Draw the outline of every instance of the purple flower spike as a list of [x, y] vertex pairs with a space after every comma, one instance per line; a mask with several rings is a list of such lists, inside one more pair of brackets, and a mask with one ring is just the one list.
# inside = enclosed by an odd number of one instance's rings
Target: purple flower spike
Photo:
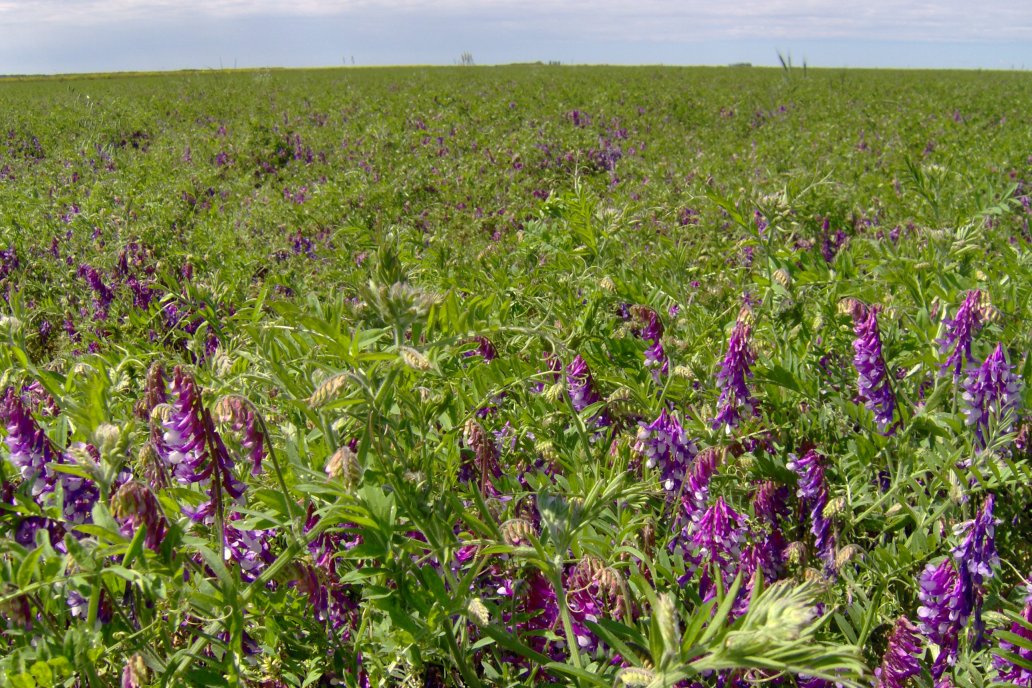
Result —
[[132, 480], [123, 484], [111, 498], [111, 508], [114, 515], [121, 523], [121, 533], [131, 539], [141, 525], [147, 529], [144, 544], [148, 548], [156, 551], [164, 539], [167, 523], [156, 497], [150, 489], [141, 483]]
[[871, 308], [857, 317], [854, 323], [854, 331], [856, 338], [853, 344], [855, 352], [854, 362], [858, 375], [859, 396], [865, 401], [866, 408], [872, 411], [880, 432], [884, 434], [891, 434], [890, 426], [893, 420], [895, 407], [895, 398], [889, 382], [889, 377], [883, 357], [876, 308]]
[[717, 383], [721, 391], [718, 403], [718, 412], [712, 423], [712, 427], [718, 428], [723, 424], [728, 431], [738, 424], [743, 415], [754, 415], [756, 411], [755, 402], [746, 383], [746, 379], [753, 376], [750, 367], [756, 358], [749, 346], [750, 326], [741, 320], [736, 323], [732, 331], [727, 352], [717, 376]]
[[164, 423], [165, 431], [163, 439], [167, 449], [166, 460], [172, 465], [175, 478], [182, 484], [201, 482], [210, 478], [213, 470], [212, 462], [208, 460], [208, 449], [203, 418], [203, 410], [200, 394], [192, 377], [177, 366], [170, 381], [168, 391], [171, 398], [172, 412]]
[[486, 362], [492, 362], [497, 356], [497, 351], [492, 342], [487, 337], [481, 336], [476, 336], [469, 342], [477, 344], [476, 348], [468, 351], [463, 354], [464, 357], [470, 357], [478, 355]]
[[1021, 400], [1022, 381], [1020, 376], [1012, 372], [1012, 367], [1008, 365], [1002, 344], [998, 344], [995, 350], [980, 367], [969, 370], [967, 379], [963, 382], [966, 424], [974, 427], [977, 443], [980, 449], [985, 449], [987, 439], [985, 434], [989, 426], [990, 417], [994, 415], [997, 420], [1002, 420], [1010, 412], [1016, 413], [1020, 408]]
[[245, 582], [251, 582], [270, 564], [276, 559], [271, 550], [270, 543], [276, 533], [272, 530], [245, 530], [236, 528], [232, 523], [239, 519], [239, 514], [234, 514], [234, 518], [226, 524], [225, 533], [224, 560], [237, 563], [240, 567], [241, 580]]
[[745, 518], [729, 506], [722, 497], [717, 497], [715, 503], [703, 515], [688, 540], [689, 550], [686, 557], [696, 570], [699, 566], [706, 566], [700, 584], [700, 596], [704, 601], [710, 599], [716, 592], [715, 582], [710, 579], [710, 570], [715, 566], [721, 573], [725, 586], [734, 578], [742, 561], [743, 549], [747, 532], [745, 524]]
[[668, 492], [675, 493], [681, 491], [689, 464], [696, 453], [696, 447], [686, 434], [676, 417], [664, 409], [653, 423], [639, 428], [635, 450], [645, 457], [647, 468], [660, 468], [660, 478], [664, 488]]
[[705, 511], [708, 502], [710, 482], [723, 456], [723, 451], [715, 447], [709, 447], [700, 452], [696, 457], [686, 481], [682, 495], [682, 503], [685, 513], [691, 522], [698, 522]]
[[669, 373], [669, 361], [662, 346], [661, 339], [664, 329], [658, 314], [650, 308], [642, 306], [634, 306], [629, 310], [643, 323], [638, 334], [644, 340], [651, 343], [644, 353], [645, 366], [651, 370], [654, 379], [658, 384], [661, 376]]
[[10, 452], [10, 461], [17, 469], [23, 481], [31, 484], [31, 494], [38, 500], [42, 494], [53, 491], [56, 477], [48, 470], [49, 464], [62, 462], [59, 453], [22, 403], [22, 399], [13, 388], [8, 388], [0, 408], [0, 418], [6, 425], [8, 434], [5, 440]]
[[803, 507], [810, 512], [810, 529], [815, 539], [815, 548], [828, 570], [832, 570], [834, 566], [834, 536], [831, 531], [831, 520], [823, 514], [829, 498], [825, 472], [826, 458], [811, 448], [802, 458], [794, 458], [786, 466], [800, 477], [797, 494]]
[[184, 508], [184, 512], [193, 519], [208, 522], [213, 518], [216, 505], [215, 495], [216, 490], [212, 482], [213, 475], [220, 483], [221, 490], [232, 499], [240, 499], [246, 487], [232, 475], [232, 461], [220, 437], [215, 431], [210, 414], [203, 408], [200, 392], [191, 375], [176, 366], [169, 387], [172, 410], [164, 424], [165, 459], [172, 467], [174, 477], [182, 484], [200, 483], [207, 488], [210, 499], [195, 509]]
[[880, 667], [875, 670], [875, 688], [904, 688], [909, 678], [920, 674], [921, 669], [918, 659], [922, 651], [921, 643], [917, 635], [917, 628], [905, 617], [900, 617], [897, 621], [890, 636]]
[[[1032, 669], [1027, 668], [1032, 662], [1032, 649], [1021, 647], [1007, 640], [1001, 639], [999, 643], [999, 648], [993, 657], [993, 665], [997, 669], [999, 682], [1022, 686], [1032, 686]], [[1032, 644], [1032, 580], [1028, 580], [1025, 586], [1026, 592], [1025, 605], [1021, 613], [1021, 618], [1025, 623], [1012, 622], [1009, 631], [1013, 634], [1025, 640], [1027, 644]], [[1024, 667], [1002, 653], [1006, 653], [1023, 661]]]
[[952, 368], [955, 379], [959, 377], [965, 363], [974, 363], [975, 359], [972, 353], [972, 342], [973, 336], [981, 327], [981, 310], [980, 306], [981, 292], [977, 290], [970, 290], [953, 319], [945, 318], [943, 322], [946, 329], [945, 333], [937, 342], [941, 354], [952, 351], [942, 366], [943, 371]]
[[946, 558], [937, 566], [928, 563], [919, 580], [920, 589], [918, 594], [921, 605], [918, 609], [919, 625], [922, 634], [941, 648], [932, 668], [932, 675], [936, 680], [940, 679], [947, 669], [956, 662], [960, 630], [966, 621], [961, 612], [963, 601], [959, 578], [951, 560]]
[[961, 602], [960, 610], [961, 618], [965, 620], [974, 613], [974, 643], [977, 648], [984, 641], [984, 625], [981, 619], [981, 613], [985, 582], [994, 576], [993, 569], [1000, 564], [995, 545], [995, 519], [993, 514], [995, 499], [990, 493], [975, 519], [958, 524], [954, 529], [955, 534], [964, 536], [962, 543], [953, 549], [952, 553], [957, 564]]
[[[568, 391], [571, 402], [576, 412], [580, 413], [586, 408], [603, 400], [595, 388], [593, 378], [585, 360], [578, 354], [566, 369], [566, 374]], [[590, 421], [599, 427], [607, 427], [610, 423], [610, 419], [604, 409]]]
[[594, 382], [587, 364], [581, 356], [577, 355], [566, 369], [570, 399], [575, 410], [579, 413], [592, 404], [599, 403], [601, 399], [594, 386]]

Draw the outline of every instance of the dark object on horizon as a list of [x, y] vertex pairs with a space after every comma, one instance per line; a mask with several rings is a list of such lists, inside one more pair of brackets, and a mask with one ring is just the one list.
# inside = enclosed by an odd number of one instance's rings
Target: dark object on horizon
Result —
[[752, 64], [748, 62], [741, 62], [737, 63], [732, 63], [728, 65], [731, 68], [743, 68], [752, 67]]

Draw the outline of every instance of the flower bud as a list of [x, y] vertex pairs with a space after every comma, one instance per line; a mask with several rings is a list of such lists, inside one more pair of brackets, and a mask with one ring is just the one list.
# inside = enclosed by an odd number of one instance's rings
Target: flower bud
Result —
[[347, 445], [343, 445], [332, 454], [327, 461], [325, 471], [330, 479], [339, 480], [349, 489], [354, 487], [360, 482], [362, 469], [357, 460], [357, 456]]
[[470, 619], [477, 625], [481, 627], [487, 626], [490, 622], [490, 616], [487, 608], [483, 603], [480, 597], [470, 600], [467, 606], [467, 613]]

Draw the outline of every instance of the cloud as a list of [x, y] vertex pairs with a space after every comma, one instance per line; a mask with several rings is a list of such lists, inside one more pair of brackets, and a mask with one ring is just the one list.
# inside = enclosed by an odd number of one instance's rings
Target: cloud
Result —
[[461, 26], [483, 29], [535, 29], [550, 35], [593, 36], [606, 40], [684, 42], [721, 39], [849, 39], [928, 41], [1032, 41], [1032, 4], [1010, 0], [986, 0], [973, 7], [969, 0], [868, 0], [864, 2], [833, 0], [637, 0], [631, 4], [623, 0], [296, 0], [41, 0], [20, 1], [0, 0], [0, 26], [40, 27], [57, 24], [87, 27], [125, 22], [232, 20], [253, 17], [330, 17], [387, 24], [422, 18], [452, 18]]

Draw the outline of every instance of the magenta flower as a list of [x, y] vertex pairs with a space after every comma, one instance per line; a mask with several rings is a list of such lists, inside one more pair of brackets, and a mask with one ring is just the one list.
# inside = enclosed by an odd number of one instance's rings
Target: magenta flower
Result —
[[600, 402], [601, 398], [595, 388], [593, 378], [587, 365], [583, 358], [578, 354], [567, 367], [566, 371], [569, 395], [574, 409], [579, 413], [592, 404]]
[[275, 535], [275, 530], [246, 530], [237, 528], [234, 524], [240, 519], [239, 514], [235, 514], [225, 525], [224, 559], [239, 564], [241, 580], [245, 582], [252, 582], [270, 564], [277, 559], [271, 550], [271, 542]]
[[981, 619], [981, 613], [985, 582], [994, 576], [993, 569], [1000, 564], [995, 545], [995, 519], [993, 513], [995, 500], [994, 495], [989, 494], [975, 519], [958, 524], [953, 530], [956, 535], [965, 535], [962, 543], [953, 549], [952, 553], [957, 565], [961, 603], [959, 611], [962, 619], [966, 619], [974, 613], [974, 642], [976, 647], [982, 643], [984, 634], [984, 626]]
[[497, 350], [491, 341], [486, 337], [477, 335], [473, 338], [471, 343], [475, 343], [477, 347], [463, 353], [464, 357], [480, 356], [484, 361], [489, 363], [497, 357]]
[[151, 550], [157, 550], [165, 536], [167, 523], [156, 496], [149, 488], [134, 479], [123, 484], [111, 498], [111, 507], [114, 517], [120, 521], [122, 534], [128, 538], [132, 538], [139, 527], [143, 526], [146, 530], [144, 545]]
[[658, 384], [661, 375], [666, 375], [669, 371], [669, 361], [665, 353], [661, 340], [664, 329], [658, 314], [652, 309], [642, 306], [635, 306], [630, 309], [644, 323], [637, 334], [651, 345], [644, 351], [645, 366], [650, 369], [654, 379]]
[[711, 479], [716, 472], [722, 457], [722, 451], [715, 447], [708, 447], [698, 454], [693, 462], [682, 492], [682, 504], [684, 513], [691, 522], [698, 522], [705, 511], [707, 506]]
[[[1019, 686], [1032, 686], [1032, 671], [1029, 667], [1032, 663], [1032, 650], [1026, 646], [1032, 646], [1032, 578], [1025, 585], [1026, 595], [1024, 600], [1025, 604], [1020, 616], [1024, 623], [1012, 622], [1009, 632], [1025, 640], [1026, 647], [1022, 647], [1008, 640], [1001, 638], [998, 644], [998, 648], [993, 657], [993, 664], [998, 672], [998, 680], [1003, 683], [1007, 683]], [[1020, 660], [1024, 664], [1019, 664], [1016, 660]]]
[[897, 620], [889, 639], [880, 667], [875, 670], [875, 688], [904, 688], [909, 678], [920, 674], [921, 669], [918, 659], [922, 652], [920, 640], [917, 634], [917, 628], [905, 617], [901, 617]]
[[855, 353], [854, 364], [858, 374], [858, 385], [860, 397], [865, 401], [866, 408], [872, 411], [880, 432], [891, 435], [889, 428], [893, 421], [895, 406], [895, 398], [889, 382], [889, 377], [883, 357], [876, 308], [862, 310], [854, 323], [854, 331], [856, 338], [853, 344]]
[[721, 391], [718, 403], [718, 413], [712, 421], [712, 427], [718, 428], [722, 425], [729, 431], [738, 424], [743, 415], [754, 415], [756, 411], [755, 402], [745, 380], [753, 376], [750, 367], [756, 358], [749, 346], [750, 326], [742, 321], [738, 321], [732, 331], [727, 352], [717, 375], [717, 383]]
[[680, 492], [690, 463], [696, 454], [696, 448], [674, 415], [670, 414], [664, 409], [654, 422], [639, 428], [635, 450], [644, 457], [648, 468], [659, 468], [661, 481], [665, 490], [672, 493]]
[[1012, 372], [1012, 367], [1007, 362], [1002, 344], [998, 344], [995, 350], [980, 367], [969, 369], [967, 377], [962, 386], [964, 390], [962, 395], [965, 405], [966, 424], [974, 427], [978, 448], [985, 449], [987, 440], [985, 434], [988, 429], [991, 416], [1002, 422], [1009, 412], [1016, 414], [1021, 405], [1022, 380], [1020, 376]]
[[804, 509], [810, 512], [810, 530], [814, 537], [815, 548], [825, 565], [826, 570], [834, 570], [834, 536], [831, 530], [831, 520], [823, 514], [829, 498], [825, 474], [826, 458], [811, 448], [802, 458], [794, 458], [786, 466], [800, 477], [797, 494]]
[[164, 424], [165, 460], [172, 466], [173, 474], [177, 481], [185, 485], [197, 483], [206, 488], [210, 499], [194, 509], [184, 507], [184, 513], [194, 519], [210, 522], [217, 506], [212, 478], [217, 479], [224, 494], [222, 507], [226, 502], [226, 495], [235, 500], [241, 497], [246, 487], [233, 476], [231, 459], [220, 437], [215, 431], [210, 415], [202, 404], [200, 392], [192, 376], [177, 365], [168, 387], [172, 410]]
[[704, 602], [716, 595], [716, 584], [711, 577], [711, 570], [719, 570], [725, 586], [735, 577], [742, 562], [747, 533], [745, 518], [729, 506], [722, 497], [717, 497], [713, 506], [706, 510], [694, 528], [687, 527], [682, 532], [681, 545], [687, 550], [685, 554], [688, 570], [682, 584], [701, 567], [703, 571], [699, 593]]
[[24, 406], [21, 398], [13, 388], [7, 388], [0, 409], [0, 418], [6, 425], [8, 434], [5, 440], [9, 450], [10, 461], [18, 471], [23, 481], [30, 484], [32, 496], [38, 500], [42, 494], [53, 491], [57, 476], [47, 468], [52, 463], [61, 463], [60, 454]]
[[955, 379], [959, 377], [965, 363], [975, 363], [972, 351], [973, 336], [981, 327], [981, 311], [980, 304], [981, 292], [977, 290], [970, 290], [967, 294], [953, 319], [945, 318], [943, 322], [946, 329], [945, 333], [937, 342], [941, 353], [951, 352], [942, 366], [943, 370], [952, 368]]
[[[599, 403], [602, 399], [595, 387], [594, 381], [586, 362], [578, 354], [566, 368], [566, 373], [568, 393], [574, 409], [578, 414], [591, 405]], [[611, 423], [605, 409], [591, 419], [596, 426], [605, 427]]]
[[922, 605], [918, 609], [919, 627], [923, 635], [940, 647], [940, 651], [932, 667], [932, 675], [937, 680], [956, 662], [960, 630], [967, 621], [962, 612], [964, 603], [962, 589], [956, 569], [950, 559], [945, 559], [937, 566], [929, 563], [920, 576], [918, 597]]

